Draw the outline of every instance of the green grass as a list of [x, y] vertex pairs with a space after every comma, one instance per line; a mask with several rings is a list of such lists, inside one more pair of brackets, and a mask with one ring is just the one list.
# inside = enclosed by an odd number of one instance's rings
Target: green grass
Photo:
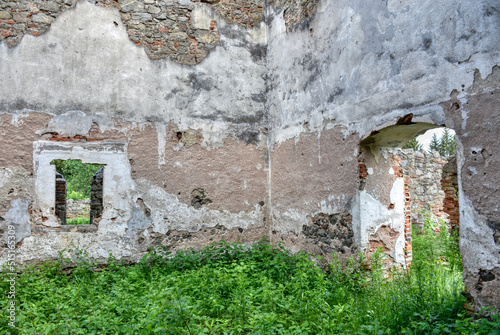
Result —
[[[443, 245], [443, 253], [452, 247], [444, 245], [456, 242], [428, 230], [414, 235], [414, 246], [421, 244], [414, 254], [414, 267], [411, 273], [393, 271], [390, 280], [386, 280], [381, 269], [381, 252], [372, 257], [371, 271], [367, 271], [363, 259], [353, 258], [347, 267], [340, 266], [340, 261], [333, 262], [326, 272], [314, 265], [309, 256], [303, 253], [292, 255], [281, 246], [272, 247], [265, 239], [248, 248], [238, 244], [229, 244], [223, 241], [197, 252], [190, 250], [171, 255], [160, 248], [153, 250], [137, 264], [130, 266], [121, 265], [111, 256], [106, 267], [102, 268], [91, 262], [83, 251], [73, 252], [71, 257], [76, 267], [66, 270], [69, 260], [61, 258], [58, 262], [47, 262], [26, 270], [17, 276], [16, 299], [17, 328], [13, 330], [7, 324], [7, 310], [3, 307], [0, 322], [0, 334], [445, 334], [492, 334], [498, 332], [500, 321], [498, 317], [474, 321], [464, 313], [464, 299], [460, 294], [463, 288], [459, 263], [452, 265], [446, 255], [434, 255], [427, 249], [436, 247], [430, 241]], [[7, 293], [9, 284], [1, 278], [0, 290]], [[2, 306], [8, 306], [7, 296], [3, 295], [0, 302]]]
[[67, 219], [66, 224], [69, 225], [78, 225], [89, 224], [89, 218], [81, 217], [74, 217], [76, 218]]

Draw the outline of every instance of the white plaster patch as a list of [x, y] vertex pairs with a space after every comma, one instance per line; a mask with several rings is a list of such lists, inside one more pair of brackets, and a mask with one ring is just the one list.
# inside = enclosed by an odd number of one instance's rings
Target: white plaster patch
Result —
[[80, 111], [70, 111], [60, 115], [55, 115], [49, 122], [47, 129], [56, 132], [60, 134], [66, 134], [70, 136], [80, 135], [84, 135], [88, 133], [93, 123], [92, 118], [87, 116], [84, 112]]
[[31, 228], [30, 217], [28, 212], [28, 208], [30, 201], [26, 199], [16, 199], [10, 202], [10, 209], [2, 217], [5, 221], [0, 224], [5, 227], [4, 231], [4, 240], [6, 244], [10, 241], [8, 237], [13, 230], [15, 237], [15, 242], [18, 243], [27, 236], [31, 235]]
[[303, 211], [299, 211], [295, 209], [289, 209], [282, 211], [273, 208], [273, 229], [284, 234], [292, 232], [298, 235], [302, 230], [302, 226], [308, 222], [308, 213]]
[[205, 207], [197, 209], [184, 203], [180, 202], [178, 198], [168, 193], [163, 189], [144, 179], [137, 180], [137, 189], [146, 206], [151, 210], [151, 217], [153, 221], [153, 231], [160, 233], [165, 234], [170, 230], [176, 230], [194, 232], [207, 227], [213, 227], [217, 225], [222, 225], [229, 229], [242, 227], [244, 229], [261, 226], [264, 224], [264, 215], [259, 205], [255, 205], [255, 209], [250, 212], [244, 212], [234, 213], [224, 210], [223, 211], [211, 210]]
[[2, 167], [0, 169], [0, 188], [4, 187], [4, 186], [10, 179], [14, 174], [14, 173], [10, 168]]
[[344, 209], [348, 201], [348, 197], [344, 195], [338, 196], [330, 195], [327, 200], [323, 200], [318, 203], [313, 204], [308, 201], [305, 201], [306, 208], [312, 205], [316, 205], [317, 211], [311, 212], [301, 211], [293, 208], [289, 208], [285, 210], [280, 210], [273, 206], [273, 229], [282, 233], [285, 234], [292, 232], [298, 235], [302, 232], [302, 226], [310, 223], [310, 217], [314, 216], [320, 213], [327, 214], [336, 214], [340, 212], [343, 207]]
[[11, 120], [11, 124], [18, 127], [22, 125], [23, 123], [23, 119], [29, 116], [29, 111], [23, 110], [22, 111], [12, 114], [11, 113], [12, 118]]
[[478, 173], [476, 168], [472, 166], [469, 166], [468, 169], [470, 171], [474, 174], [476, 175]]
[[401, 177], [395, 180], [390, 192], [390, 202], [394, 204], [394, 208], [390, 210], [365, 190], [360, 191], [356, 196], [353, 207], [353, 227], [356, 243], [363, 252], [367, 250], [368, 244], [369, 236], [375, 233], [381, 226], [385, 225], [391, 228], [395, 231], [400, 233], [396, 242], [393, 258], [397, 263], [405, 265], [404, 250], [405, 244], [404, 231], [405, 223], [404, 200], [404, 181]]
[[195, 29], [199, 29], [210, 30], [211, 26], [211, 21], [217, 19], [218, 15], [208, 6], [204, 4], [199, 3], [195, 3], [193, 9], [191, 13], [191, 27]]
[[160, 170], [161, 166], [166, 164], [165, 158], [166, 146], [166, 125], [165, 125], [161, 123], [155, 123], [156, 133], [157, 131], [158, 145], [158, 167]]

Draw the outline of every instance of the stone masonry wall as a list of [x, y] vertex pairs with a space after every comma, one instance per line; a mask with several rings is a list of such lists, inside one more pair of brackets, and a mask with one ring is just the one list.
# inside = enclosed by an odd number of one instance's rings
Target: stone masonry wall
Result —
[[80, 217], [89, 218], [90, 200], [86, 199], [78, 200], [68, 199], [67, 204], [66, 210], [67, 212], [67, 218], [73, 218]]
[[[409, 176], [409, 185], [411, 204], [411, 224], [418, 226], [422, 226], [427, 218], [434, 220], [444, 220], [450, 227], [458, 225], [458, 185], [456, 182], [456, 163], [453, 157], [448, 158], [442, 157], [435, 151], [431, 153], [423, 151], [419, 151], [415, 152], [410, 149], [406, 149], [401, 153], [404, 161], [405, 171]], [[447, 166], [447, 173], [444, 172], [444, 166]], [[453, 179], [453, 172], [455, 175]]]
[[[125, 0], [98, 0], [92, 2], [99, 6], [116, 8], [120, 11], [121, 19], [126, 28], [131, 41], [138, 45], [144, 46], [148, 55], [152, 59], [170, 58], [178, 63], [193, 65], [201, 62], [220, 42], [217, 20], [211, 20], [209, 26], [202, 28], [194, 22], [193, 11], [196, 3], [202, 3], [218, 12], [227, 23], [231, 24], [235, 23], [250, 28], [263, 19], [264, 0], [145, 0], [141, 1]], [[10, 47], [18, 45], [24, 35], [29, 34], [37, 36], [46, 32], [50, 27], [52, 22], [63, 12], [75, 6], [78, 0], [50, 0], [44, 1], [8, 0], [0, 3], [0, 41], [4, 40]], [[287, 29], [291, 30], [295, 25], [313, 15], [320, 0], [310, 1], [276, 1], [276, 5], [284, 9], [283, 15], [287, 23]], [[118, 22], [112, 22], [117, 26]]]
[[[99, 0], [94, 3], [99, 6], [118, 8], [130, 38], [135, 44], [144, 46], [148, 55], [152, 59], [160, 59], [168, 57], [182, 64], [197, 64], [219, 43], [219, 36], [215, 19], [210, 24], [209, 29], [200, 29], [193, 26], [191, 19], [191, 14], [195, 4], [189, 1], [161, 1], [155, 0], [131, 1]], [[62, 12], [76, 6], [77, 0], [53, 0], [37, 2], [24, 0], [25, 1], [10, 1], [2, 2], [0, 10], [0, 41], [4, 40], [11, 47], [18, 45], [25, 33], [37, 36], [46, 32], [55, 18], [59, 16]], [[111, 22], [117, 26], [118, 22]]]
[[[440, 124], [456, 130], [460, 212], [460, 245], [464, 262], [464, 281], [477, 306], [500, 306], [500, 168], [499, 136], [500, 118], [500, 25], [497, 0], [442, 0], [439, 6], [432, 0], [383, 1], [229, 0], [79, 0], [2, 0], [0, 8], [0, 233], [9, 225], [16, 225], [16, 259], [20, 264], [58, 258], [62, 249], [82, 248], [97, 262], [105, 262], [110, 249], [117, 258], [137, 262], [150, 246], [161, 245], [173, 251], [193, 247], [198, 249], [222, 238], [249, 244], [268, 234], [273, 242], [283, 241], [289, 250], [318, 253], [363, 251], [381, 241], [385, 250], [399, 265], [408, 262], [410, 180], [396, 168], [405, 164], [392, 158], [402, 140]], [[62, 226], [55, 215], [55, 180], [52, 159], [80, 159], [88, 164], [104, 164], [104, 209], [98, 225]], [[381, 136], [392, 126], [390, 136], [376, 147], [365, 141], [370, 150], [359, 156], [359, 144], [372, 135]], [[5, 243], [0, 246], [0, 263], [5, 262]], [[357, 170], [360, 157], [366, 169]], [[346, 246], [352, 233], [353, 247]]]

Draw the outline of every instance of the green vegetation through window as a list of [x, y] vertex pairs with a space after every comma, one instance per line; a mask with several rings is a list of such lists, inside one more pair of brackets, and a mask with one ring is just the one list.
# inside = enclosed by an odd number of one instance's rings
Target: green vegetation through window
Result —
[[[79, 224], [88, 224], [91, 216], [91, 185], [95, 178], [96, 174], [103, 166], [99, 164], [86, 164], [81, 162], [81, 160], [54, 160], [50, 163], [56, 167], [56, 172], [62, 175], [66, 183], [66, 194], [61, 195], [57, 192], [64, 192], [64, 188], [58, 188], [58, 180], [62, 180], [60, 175], [56, 180], [56, 215], [61, 219], [61, 223], [70, 225]], [[102, 203], [102, 186], [100, 192], [100, 198]], [[64, 211], [66, 215], [66, 220], [63, 219]]]

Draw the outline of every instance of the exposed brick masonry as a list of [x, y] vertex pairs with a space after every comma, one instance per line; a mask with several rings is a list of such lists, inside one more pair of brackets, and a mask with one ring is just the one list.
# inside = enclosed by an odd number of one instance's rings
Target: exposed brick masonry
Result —
[[55, 214], [59, 219], [61, 224], [64, 225], [66, 224], [66, 181], [61, 173], [56, 172], [56, 180], [55, 203]]
[[456, 157], [451, 157], [445, 165], [443, 166], [441, 183], [441, 187], [445, 194], [443, 202], [443, 210], [448, 216], [448, 220], [451, 230], [459, 230], [459, 218], [458, 185], [457, 166], [456, 161]]
[[[263, 19], [264, 0], [145, 0], [139, 1], [97, 0], [92, 2], [99, 6], [118, 8], [120, 12], [122, 20], [127, 30], [129, 37], [135, 44], [144, 46], [147, 54], [152, 59], [170, 58], [175, 61], [183, 64], [192, 65], [199, 63], [219, 44], [220, 38], [217, 21], [212, 19], [209, 27], [202, 29], [194, 27], [191, 20], [195, 2], [201, 2], [213, 7], [229, 25], [235, 23], [250, 28]], [[0, 41], [5, 41], [10, 48], [19, 44], [25, 33], [37, 36], [46, 32], [54, 20], [64, 11], [75, 6], [78, 0], [51, 0], [39, 1], [17, 0], [5, 0], [0, 3]], [[312, 16], [316, 10], [319, 0], [305, 1], [276, 0], [270, 3], [284, 8], [284, 16], [288, 32], [292, 30], [298, 23]]]
[[103, 210], [103, 178], [104, 168], [102, 168], [97, 171], [93, 177], [93, 180], [91, 184], [91, 188], [90, 211], [90, 224], [93, 224], [95, 219], [100, 218]]
[[[412, 259], [412, 231], [411, 214], [412, 216], [411, 206], [410, 187], [413, 187], [415, 185], [411, 185], [411, 179], [407, 171], [405, 171], [405, 166], [401, 163], [403, 159], [397, 154], [394, 159], [395, 163], [396, 163], [393, 167], [396, 177], [404, 179], [404, 196], [405, 202], [404, 206], [405, 220], [404, 236], [405, 240], [405, 261], [407, 266], [411, 265]], [[405, 155], [400, 155], [403, 157]]]

